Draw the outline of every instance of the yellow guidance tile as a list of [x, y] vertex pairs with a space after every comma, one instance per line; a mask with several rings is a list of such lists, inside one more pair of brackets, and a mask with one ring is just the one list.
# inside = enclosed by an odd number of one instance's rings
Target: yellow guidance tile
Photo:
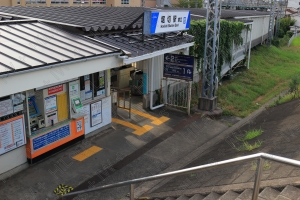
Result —
[[93, 155], [102, 150], [102, 148], [95, 146], [90, 147], [89, 149], [87, 149], [84, 151], [74, 156], [73, 159], [80, 161], [80, 162], [84, 160]]
[[152, 122], [151, 123], [155, 125], [160, 125], [165, 122], [169, 120], [170, 118], [163, 116], [159, 118], [153, 116], [147, 113], [142, 112], [134, 109], [131, 109], [132, 114], [133, 113], [141, 116], [152, 120]]
[[153, 128], [152, 126], [146, 125], [142, 126], [142, 127], [131, 123], [126, 121], [115, 118], [112, 118], [112, 122], [117, 123], [130, 128], [136, 130], [132, 132], [134, 134], [140, 136], [147, 132]]

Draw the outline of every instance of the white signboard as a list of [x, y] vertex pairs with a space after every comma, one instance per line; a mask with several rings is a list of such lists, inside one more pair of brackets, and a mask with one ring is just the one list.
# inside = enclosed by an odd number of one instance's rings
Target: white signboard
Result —
[[1, 101], [0, 104], [0, 117], [8, 115], [12, 113], [13, 113], [13, 109], [12, 100], [10, 99], [6, 99], [8, 100]]
[[25, 131], [24, 122], [24, 118], [23, 116], [19, 116], [2, 122], [0, 122], [0, 155], [12, 150], [16, 148], [26, 144]]
[[80, 95], [79, 94], [79, 87], [78, 83], [74, 84], [70, 84], [69, 89], [69, 93], [71, 97], [76, 96]]
[[92, 127], [96, 125], [101, 123], [102, 121], [102, 101], [98, 101], [100, 102], [96, 102], [92, 104], [91, 105], [91, 125]]
[[102, 105], [102, 122], [99, 124], [92, 127], [91, 124], [91, 114], [90, 110], [91, 108], [90, 104], [84, 105], [81, 111], [79, 112], [84, 114], [84, 120], [85, 126], [84, 124], [85, 134], [88, 134], [106, 125], [111, 123], [112, 119], [111, 110], [111, 96], [108, 97], [104, 98], [103, 98], [101, 103]]
[[178, 31], [188, 30], [190, 26], [190, 11], [184, 10], [175, 10], [177, 11], [167, 10], [169, 11], [163, 10], [159, 11], [155, 10], [149, 10], [144, 12], [144, 34], [155, 34], [171, 32]]
[[57, 110], [56, 95], [55, 95], [45, 98], [45, 107], [46, 113], [49, 113]]

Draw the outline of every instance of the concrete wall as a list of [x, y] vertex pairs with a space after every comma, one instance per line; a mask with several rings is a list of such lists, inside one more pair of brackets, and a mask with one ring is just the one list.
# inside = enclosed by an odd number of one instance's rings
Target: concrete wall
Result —
[[6, 179], [7, 178], [17, 173], [22, 170], [28, 166], [27, 161], [26, 151], [26, 147], [24, 146], [21, 147], [6, 153], [2, 155], [0, 155], [0, 180]]
[[296, 15], [293, 15], [291, 16], [293, 20], [294, 18], [296, 21], [295, 25], [298, 26], [300, 26], [300, 14]]

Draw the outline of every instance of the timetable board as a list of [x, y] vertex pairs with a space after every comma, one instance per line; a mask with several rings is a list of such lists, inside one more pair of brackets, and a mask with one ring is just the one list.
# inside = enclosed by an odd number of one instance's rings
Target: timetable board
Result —
[[23, 116], [18, 116], [5, 121], [0, 122], [0, 155], [10, 151], [26, 144], [25, 130], [24, 121], [24, 116], [22, 115]]

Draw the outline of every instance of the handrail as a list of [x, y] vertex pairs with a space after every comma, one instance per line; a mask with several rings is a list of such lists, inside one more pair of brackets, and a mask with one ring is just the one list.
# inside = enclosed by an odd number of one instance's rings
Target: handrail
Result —
[[63, 198], [68, 196], [95, 191], [118, 187], [128, 185], [130, 185], [130, 200], [134, 200], [133, 195], [133, 185], [137, 183], [165, 178], [168, 178], [186, 174], [197, 172], [204, 169], [219, 167], [226, 165], [237, 163], [244, 161], [250, 161], [248, 160], [258, 159], [258, 164], [256, 172], [256, 176], [254, 186], [253, 196], [252, 199], [255, 200], [257, 199], [258, 195], [262, 167], [264, 159], [267, 159], [295, 166], [300, 167], [300, 161], [295, 160], [274, 155], [265, 153], [258, 153], [250, 155], [247, 156], [239, 157], [222, 161], [212, 163], [189, 168], [175, 171], [156, 175], [140, 178], [130, 180], [102, 186], [92, 188], [75, 192], [69, 193], [64, 195]]

